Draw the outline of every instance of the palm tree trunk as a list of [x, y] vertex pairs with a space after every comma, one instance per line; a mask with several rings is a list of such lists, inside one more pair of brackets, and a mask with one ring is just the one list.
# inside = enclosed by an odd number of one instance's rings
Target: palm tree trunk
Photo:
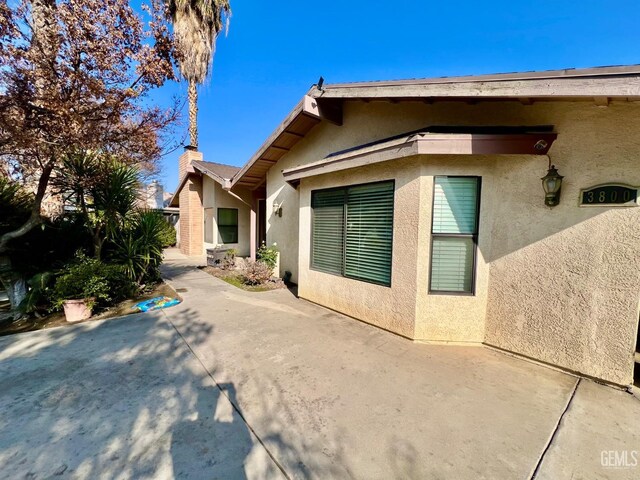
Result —
[[196, 82], [190, 79], [188, 89], [189, 111], [189, 124], [190, 146], [197, 150], [198, 144], [198, 127], [197, 123], [198, 105], [197, 107], [198, 96]]

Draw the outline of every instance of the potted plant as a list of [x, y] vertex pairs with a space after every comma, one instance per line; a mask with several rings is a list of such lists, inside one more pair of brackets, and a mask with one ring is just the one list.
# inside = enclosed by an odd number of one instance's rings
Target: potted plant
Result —
[[58, 309], [63, 308], [67, 322], [76, 322], [88, 319], [92, 316], [93, 309], [97, 302], [110, 300], [110, 287], [106, 270], [108, 267], [98, 260], [88, 258], [81, 255], [76, 262], [65, 267], [56, 281], [53, 291], [53, 300], [54, 308]]

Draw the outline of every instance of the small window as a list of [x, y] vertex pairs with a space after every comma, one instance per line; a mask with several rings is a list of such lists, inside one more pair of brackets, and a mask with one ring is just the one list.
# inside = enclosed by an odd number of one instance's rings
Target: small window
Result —
[[204, 239], [205, 243], [214, 243], [214, 208], [204, 208]]
[[218, 224], [219, 242], [223, 244], [238, 243], [238, 209], [222, 208], [218, 208]]
[[312, 191], [312, 222], [311, 269], [381, 285], [390, 286], [391, 280], [394, 192], [394, 181], [385, 181], [376, 183], [333, 189]]
[[434, 193], [432, 223], [430, 292], [461, 294], [473, 294], [475, 287], [475, 269], [479, 211], [480, 177], [436, 176], [434, 183]]

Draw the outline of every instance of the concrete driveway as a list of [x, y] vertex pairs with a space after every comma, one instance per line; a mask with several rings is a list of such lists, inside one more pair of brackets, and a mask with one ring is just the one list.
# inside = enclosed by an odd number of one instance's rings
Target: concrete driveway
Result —
[[0, 478], [309, 478], [542, 479], [640, 478], [640, 467], [633, 464], [640, 448], [640, 400], [629, 394], [481, 347], [449, 347], [417, 344], [295, 298], [289, 291], [246, 293], [196, 269], [180, 255], [171, 251], [163, 274], [183, 295], [185, 302], [163, 312], [0, 338]]

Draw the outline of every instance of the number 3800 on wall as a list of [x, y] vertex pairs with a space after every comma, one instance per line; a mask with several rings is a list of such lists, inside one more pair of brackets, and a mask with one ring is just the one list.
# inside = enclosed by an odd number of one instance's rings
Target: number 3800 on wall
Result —
[[615, 184], [604, 184], [581, 190], [580, 206], [604, 206], [608, 205], [625, 206], [637, 205], [638, 193], [638, 188], [625, 185]]

